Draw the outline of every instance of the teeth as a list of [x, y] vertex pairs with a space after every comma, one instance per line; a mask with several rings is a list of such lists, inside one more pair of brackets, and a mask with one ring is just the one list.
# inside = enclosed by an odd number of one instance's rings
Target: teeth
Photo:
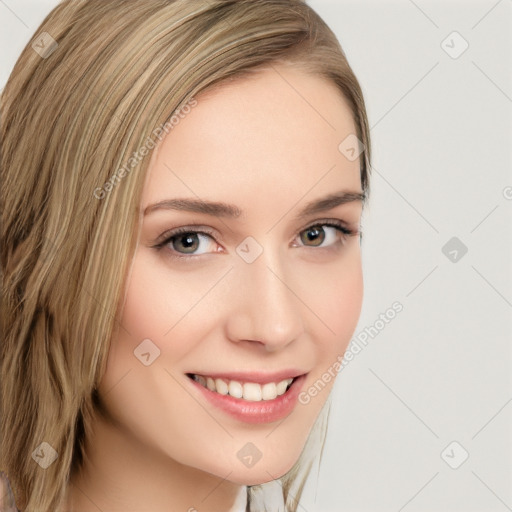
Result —
[[205, 378], [205, 377], [198, 375], [194, 375], [194, 380], [195, 380], [205, 387], [207, 382]]
[[268, 383], [262, 386], [262, 399], [264, 400], [268, 400], [275, 399], [277, 396], [277, 387], [275, 383]]
[[216, 390], [220, 394], [224, 395], [228, 394], [229, 388], [228, 389], [228, 384], [224, 381], [219, 378], [215, 380]]
[[243, 390], [242, 386], [239, 382], [235, 381], [230, 381], [228, 386], [229, 394], [230, 395], [236, 398], [242, 398], [243, 394]]
[[244, 383], [243, 388], [243, 399], [251, 401], [262, 401], [262, 388], [260, 384], [254, 383]]
[[286, 390], [288, 384], [287, 380], [279, 382], [276, 386], [276, 391], [278, 395], [279, 395], [283, 394]]
[[206, 379], [206, 385], [209, 390], [213, 391], [217, 390], [216, 389], [215, 381], [212, 378], [208, 377]]
[[247, 382], [243, 384], [234, 380], [226, 381], [219, 378], [215, 379], [194, 374], [193, 379], [203, 386], [210, 390], [223, 395], [228, 395], [249, 401], [273, 400], [279, 396], [284, 394], [294, 379], [291, 378], [275, 383], [273, 382], [262, 385], [255, 383]]

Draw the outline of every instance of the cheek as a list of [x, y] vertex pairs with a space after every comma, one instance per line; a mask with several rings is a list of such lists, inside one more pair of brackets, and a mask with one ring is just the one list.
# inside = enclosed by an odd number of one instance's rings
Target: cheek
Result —
[[336, 304], [337, 308], [333, 313], [335, 320], [335, 332], [339, 333], [339, 338], [342, 352], [350, 340], [357, 325], [361, 311], [363, 296], [363, 279], [361, 265], [357, 264], [349, 274], [344, 276], [340, 283], [340, 289], [336, 288], [332, 291], [332, 303]]
[[333, 360], [345, 350], [353, 334], [358, 322], [361, 311], [363, 296], [363, 278], [360, 251], [358, 250], [350, 253], [335, 267], [324, 273], [322, 282], [315, 287], [315, 291], [310, 296], [313, 311], [317, 312], [325, 327], [322, 331], [328, 335], [318, 336], [316, 342], [320, 357], [325, 361], [326, 357]]
[[185, 312], [184, 307], [188, 303], [187, 292], [191, 287], [186, 285], [184, 276], [178, 276], [174, 273], [168, 275], [162, 271], [160, 265], [156, 265], [151, 256], [141, 251], [136, 256], [133, 265], [126, 294], [126, 298], [121, 317], [121, 322], [134, 338], [140, 339], [149, 338], [160, 341]]
[[[127, 380], [139, 379], [145, 387], [150, 385], [149, 374], [153, 377], [155, 373], [169, 367], [191, 349], [190, 344], [174, 343], [171, 351], [168, 346], [173, 339], [172, 327], [187, 313], [186, 305], [194, 299], [187, 296], [191, 287], [186, 285], [184, 277], [179, 278], [177, 283], [175, 276], [169, 277], [151, 261], [151, 256], [139, 251], [135, 256], [131, 270], [128, 275], [124, 302], [118, 316], [118, 329], [113, 337], [108, 357], [107, 367], [100, 386], [105, 391], [117, 387], [117, 383], [124, 382], [120, 389], [125, 389]], [[149, 353], [151, 364], [145, 367], [143, 354]], [[189, 339], [194, 339], [192, 330]], [[185, 293], [176, 293], [182, 289]], [[123, 377], [130, 372], [126, 379]]]
[[[133, 349], [145, 339], [151, 339], [162, 352], [167, 362], [177, 361], [190, 352], [201, 338], [200, 334], [203, 324], [187, 320], [195, 315], [196, 307], [208, 289], [219, 277], [215, 274], [190, 273], [186, 271], [167, 270], [161, 261], [157, 261], [152, 254], [142, 251], [136, 255], [129, 277], [125, 301], [120, 317], [120, 323], [124, 329], [121, 335], [123, 345], [122, 350]], [[185, 330], [186, 343], [177, 341], [183, 340], [183, 330]], [[126, 341], [129, 337], [131, 347], [126, 347]]]
[[325, 273], [323, 281], [315, 289], [315, 293], [310, 295], [313, 310], [317, 312], [322, 321], [316, 331], [311, 331], [314, 337], [316, 359], [314, 367], [308, 376], [299, 398], [299, 409], [306, 419], [316, 418], [329, 395], [338, 375], [344, 353], [353, 335], [359, 319], [363, 298], [363, 277], [361, 260], [359, 251], [353, 252], [339, 265]]

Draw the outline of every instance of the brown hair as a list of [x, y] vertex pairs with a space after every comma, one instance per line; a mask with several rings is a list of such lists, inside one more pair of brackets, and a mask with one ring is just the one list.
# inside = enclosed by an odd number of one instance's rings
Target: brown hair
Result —
[[[361, 89], [333, 32], [310, 7], [300, 0], [64, 0], [48, 15], [19, 57], [1, 98], [3, 151], [1, 157], [1, 268], [3, 283], [1, 366], [1, 418], [0, 467], [9, 475], [19, 508], [27, 512], [55, 512], [61, 504], [71, 470], [82, 463], [84, 441], [95, 413], [95, 390], [104, 371], [126, 273], [135, 248], [139, 201], [150, 155], [126, 168], [126, 162], [145, 144], [152, 133], [197, 94], [228, 79], [242, 78], [260, 67], [283, 61], [335, 83], [351, 108], [358, 136], [365, 149], [361, 156], [361, 183], [367, 193], [370, 168], [370, 143], [368, 123]], [[281, 479], [287, 510], [295, 511], [304, 480], [292, 491], [300, 463]], [[32, 452], [44, 441], [56, 450], [59, 461], [44, 470], [32, 460]], [[113, 180], [124, 167], [122, 183]]]

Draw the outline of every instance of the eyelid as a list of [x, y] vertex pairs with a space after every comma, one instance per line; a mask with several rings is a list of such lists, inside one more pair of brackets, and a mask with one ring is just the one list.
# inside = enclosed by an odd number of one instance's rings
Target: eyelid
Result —
[[185, 233], [194, 232], [192, 233], [203, 234], [209, 236], [217, 240], [223, 240], [219, 233], [213, 229], [203, 225], [193, 224], [182, 226], [174, 228], [167, 230], [159, 236], [152, 245], [152, 247], [156, 248], [165, 246], [169, 242], [171, 238], [180, 234]]
[[334, 218], [325, 218], [317, 220], [307, 224], [304, 228], [300, 229], [297, 234], [301, 232], [314, 226], [321, 225], [328, 225], [333, 224], [342, 227], [347, 230], [355, 234], [357, 230], [350, 227], [350, 223], [342, 219]]

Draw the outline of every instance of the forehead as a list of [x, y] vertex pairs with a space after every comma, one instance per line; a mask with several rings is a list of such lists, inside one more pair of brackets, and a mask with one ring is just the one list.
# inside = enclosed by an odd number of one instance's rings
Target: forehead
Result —
[[361, 190], [359, 160], [350, 161], [337, 149], [344, 138], [356, 132], [352, 114], [345, 99], [335, 85], [328, 81], [295, 68], [276, 66], [260, 71], [249, 78], [223, 84], [196, 96], [197, 105], [190, 110], [160, 143], [153, 155], [142, 199], [142, 209], [149, 204], [173, 197], [190, 197], [246, 204], [265, 209], [273, 204], [295, 202], [310, 190], [312, 196], [338, 189]]

